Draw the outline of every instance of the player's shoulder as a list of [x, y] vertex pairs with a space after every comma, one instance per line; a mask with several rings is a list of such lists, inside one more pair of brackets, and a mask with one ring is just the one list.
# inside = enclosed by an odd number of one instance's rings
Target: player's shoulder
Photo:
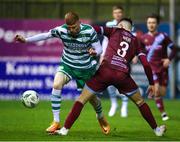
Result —
[[80, 27], [81, 25], [81, 33], [84, 33], [91, 34], [95, 32], [94, 28], [90, 25], [88, 24], [81, 23]]
[[122, 35], [132, 38], [132, 39], [136, 39], [136, 37], [137, 36], [133, 35], [133, 33], [129, 31], [124, 29], [125, 28], [114, 28], [114, 29], [119, 31], [123, 34]]
[[67, 32], [67, 25], [66, 24], [62, 24], [64, 25], [56, 26], [58, 27], [54, 28], [60, 32], [68, 33]]
[[164, 37], [168, 37], [168, 34], [165, 32], [158, 32], [158, 35], [163, 35]]
[[151, 35], [147, 34], [149, 33], [144, 33], [141, 37], [141, 38], [145, 38]]
[[81, 23], [81, 29], [84, 30], [93, 30], [93, 27], [91, 25], [87, 24]]
[[166, 34], [168, 33], [162, 32], [157, 32], [157, 34], [155, 36], [156, 39], [161, 41], [164, 40], [169, 39], [168, 35]]

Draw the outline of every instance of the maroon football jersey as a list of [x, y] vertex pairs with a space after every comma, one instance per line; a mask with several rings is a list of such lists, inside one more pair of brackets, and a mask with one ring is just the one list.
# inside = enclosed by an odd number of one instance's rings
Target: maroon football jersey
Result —
[[168, 58], [167, 49], [169, 47], [173, 47], [173, 43], [168, 36], [164, 33], [159, 32], [154, 35], [153, 35], [149, 33], [144, 34], [141, 38], [141, 39], [144, 44], [148, 54], [147, 53], [147, 58], [150, 63], [150, 64], [152, 68], [153, 72], [160, 72], [163, 68], [163, 64], [162, 59], [164, 58]]
[[132, 35], [132, 33], [124, 29], [120, 28], [115, 28], [101, 27], [101, 30], [105, 36], [107, 36], [109, 39], [108, 47], [107, 47], [104, 58], [104, 62], [108, 63], [110, 66], [112, 68], [120, 70], [124, 72], [129, 72], [129, 65], [131, 61], [135, 55], [139, 56], [141, 54], [145, 54], [144, 51], [144, 50], [140, 43], [135, 36]]

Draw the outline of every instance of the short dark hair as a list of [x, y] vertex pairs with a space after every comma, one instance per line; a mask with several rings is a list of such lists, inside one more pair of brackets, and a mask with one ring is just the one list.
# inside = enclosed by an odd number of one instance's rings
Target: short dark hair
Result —
[[121, 6], [119, 6], [115, 5], [117, 6], [113, 6], [112, 10], [115, 11], [113, 10], [119, 9], [123, 11], [124, 11], [124, 8]]
[[71, 11], [65, 14], [65, 21], [67, 25], [72, 25], [76, 23], [79, 19], [79, 17], [77, 13]]
[[149, 15], [148, 14], [147, 19], [149, 18], [153, 18], [156, 19], [158, 25], [160, 22], [160, 16], [157, 14], [153, 13]]
[[123, 21], [126, 21], [130, 23], [132, 27], [133, 23], [131, 19], [132, 18], [127, 18], [125, 17], [123, 18], [119, 21], [119, 23]]

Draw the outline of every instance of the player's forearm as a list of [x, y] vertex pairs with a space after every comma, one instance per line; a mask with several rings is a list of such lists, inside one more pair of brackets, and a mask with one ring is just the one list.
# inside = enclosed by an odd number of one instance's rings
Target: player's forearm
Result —
[[139, 58], [142, 64], [146, 75], [148, 79], [150, 85], [154, 85], [153, 77], [152, 70], [150, 66], [148, 60], [147, 62], [146, 56], [142, 55], [140, 56], [139, 57]]
[[171, 60], [175, 57], [176, 53], [176, 48], [177, 47], [173, 46], [170, 54], [168, 58]]
[[25, 38], [26, 42], [34, 42], [50, 39], [48, 38], [52, 38], [52, 36], [50, 32], [46, 32], [48, 33], [44, 33], [38, 34], [36, 35], [31, 37]]
[[94, 48], [96, 52], [97, 56], [98, 56], [103, 52], [102, 47], [99, 41], [97, 42], [96, 42], [92, 44], [92, 48]]

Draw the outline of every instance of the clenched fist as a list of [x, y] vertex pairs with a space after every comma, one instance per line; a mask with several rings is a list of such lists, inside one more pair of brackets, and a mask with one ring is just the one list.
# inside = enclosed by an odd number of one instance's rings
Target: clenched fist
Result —
[[16, 35], [14, 39], [14, 40], [22, 43], [26, 43], [26, 39], [22, 36], [20, 35]]
[[97, 55], [97, 53], [94, 48], [90, 48], [88, 51], [90, 55], [95, 56]]

